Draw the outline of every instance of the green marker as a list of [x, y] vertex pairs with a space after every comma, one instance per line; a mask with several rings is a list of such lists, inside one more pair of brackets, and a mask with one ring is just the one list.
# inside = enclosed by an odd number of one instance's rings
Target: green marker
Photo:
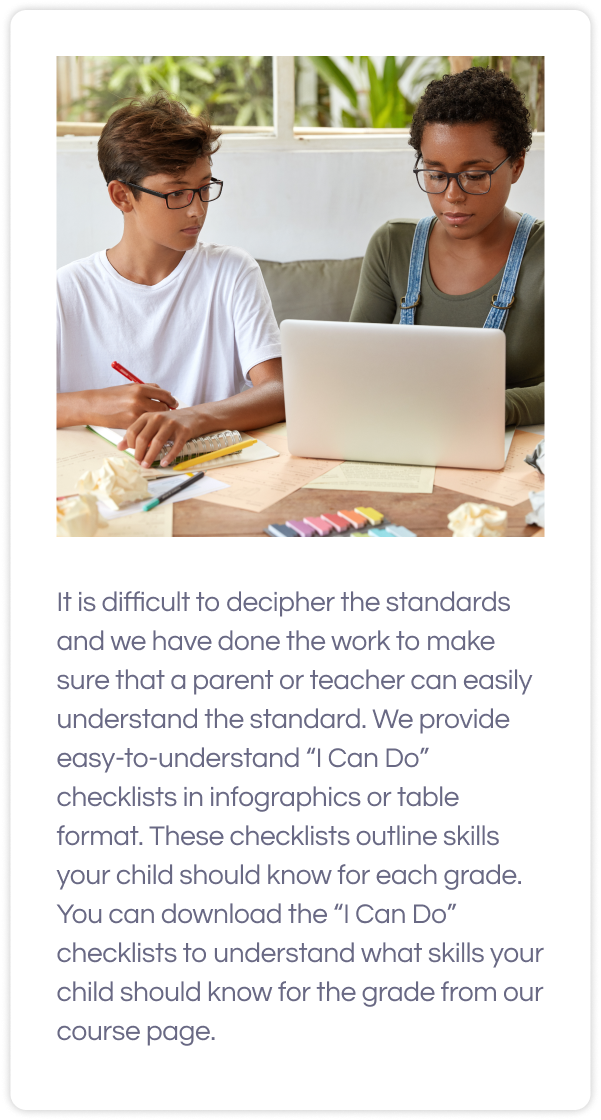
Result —
[[194, 483], [204, 476], [204, 472], [199, 472], [186, 479], [173, 488], [148, 502], [142, 508], [142, 512], [149, 511], [166, 500]]

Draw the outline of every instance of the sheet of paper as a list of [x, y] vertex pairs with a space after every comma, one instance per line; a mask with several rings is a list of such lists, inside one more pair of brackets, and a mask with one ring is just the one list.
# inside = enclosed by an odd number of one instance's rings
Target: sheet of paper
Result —
[[543, 437], [545, 433], [545, 428], [544, 424], [535, 424], [533, 425], [522, 425], [520, 428], [521, 431], [534, 432], [539, 433], [540, 436]]
[[78, 426], [57, 430], [57, 496], [63, 496], [77, 492], [77, 481], [85, 471], [98, 469], [105, 457], [121, 456], [125, 457], [125, 452], [120, 452], [105, 440], [84, 426]]
[[512, 506], [527, 500], [529, 492], [544, 489], [545, 479], [539, 472], [524, 462], [524, 456], [534, 450], [540, 438], [538, 434], [517, 430], [514, 435], [503, 471], [465, 470], [450, 468], [437, 468], [434, 481], [435, 485], [486, 500]]
[[[289, 454], [284, 423], [249, 433], [250, 435], [261, 439], [270, 447], [278, 453], [279, 457], [258, 462], [229, 467], [221, 479], [231, 487], [225, 492], [211, 494], [198, 500], [255, 512], [260, 512], [291, 493], [301, 488], [340, 463], [335, 460], [323, 460], [294, 457]], [[211, 478], [220, 478], [219, 470], [211, 473]]]
[[173, 525], [173, 505], [169, 503], [164, 503], [143, 515], [134, 514], [111, 520], [104, 529], [98, 530], [96, 537], [171, 537]]
[[[434, 481], [435, 468], [409, 465], [353, 462], [347, 461], [329, 471], [315, 480], [305, 485], [307, 489], [368, 490], [377, 492], [400, 493], [432, 493]], [[515, 430], [515, 426], [505, 430], [505, 461], [507, 458]]]
[[[277, 457], [279, 453], [261, 440], [257, 440], [252, 446], [245, 448], [240, 452], [229, 456], [224, 456], [217, 459], [208, 461], [202, 465], [202, 469], [206, 471], [210, 470], [221, 469], [225, 467], [241, 465], [245, 463], [254, 462]], [[256, 438], [254, 435], [250, 438]]]
[[[271, 425], [264, 429], [264, 432], [272, 436], [282, 437], [281, 436], [287, 437], [287, 428], [286, 421], [283, 421], [276, 424]], [[257, 436], [257, 432], [252, 433], [252, 435]]]
[[350, 490], [368, 490], [377, 492], [400, 493], [432, 493], [435, 468], [405, 465], [353, 462], [346, 461], [308, 484], [304, 488], [315, 489]]
[[[228, 484], [217, 479], [206, 475], [182, 491], [165, 500], [162, 505], [167, 506], [193, 497], [197, 498], [227, 488]], [[148, 498], [128, 504], [119, 510], [112, 510], [99, 501], [98, 506], [101, 515], [108, 521], [129, 517], [136, 514], [142, 514], [145, 519], [152, 511], [143, 514], [143, 508]], [[174, 484], [172, 477], [151, 480], [148, 484], [151, 495], [157, 497], [173, 488]]]
[[[57, 430], [57, 494], [62, 496], [77, 491], [77, 481], [86, 470], [98, 469], [105, 457], [126, 457], [126, 453], [107, 446], [107, 441], [85, 426], [79, 426]], [[185, 472], [164, 475], [164, 481], [172, 484], [185, 477]], [[157, 487], [156, 494], [161, 493], [163, 488], [170, 488], [166, 485]], [[266, 448], [271, 456], [278, 453]], [[154, 494], [153, 485], [151, 481], [149, 487]], [[216, 490], [228, 485], [222, 483]], [[196, 493], [196, 487], [191, 487]]]
[[[115, 447], [110, 447], [104, 439], [84, 426], [57, 430], [57, 495], [65, 495], [76, 492], [78, 480], [85, 471], [97, 469], [107, 456], [125, 456], [125, 452], [119, 452]], [[106, 529], [99, 530], [96, 537], [172, 536], [172, 506], [174, 499], [170, 500], [139, 517], [139, 511], [143, 503], [137, 503], [118, 511], [111, 511], [102, 506], [102, 515], [109, 523]], [[227, 487], [227, 483], [206, 477], [177, 497], [180, 501], [192, 496], [188, 491], [206, 493]], [[168, 476], [158, 481], [149, 483], [150, 493], [158, 493], [174, 485], [173, 476]]]

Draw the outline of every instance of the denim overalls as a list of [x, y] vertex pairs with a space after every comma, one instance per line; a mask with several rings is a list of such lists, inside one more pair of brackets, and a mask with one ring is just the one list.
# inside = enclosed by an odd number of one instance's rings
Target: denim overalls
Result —
[[[492, 299], [492, 305], [483, 327], [505, 330], [508, 312], [515, 299], [515, 289], [527, 241], [535, 218], [528, 214], [523, 214], [517, 226], [506, 263], [499, 291]], [[435, 218], [429, 217], [420, 220], [417, 224], [412, 245], [406, 296], [402, 298], [400, 308], [401, 312], [400, 325], [414, 325], [415, 310], [421, 299], [421, 282], [424, 259], [431, 225]]]

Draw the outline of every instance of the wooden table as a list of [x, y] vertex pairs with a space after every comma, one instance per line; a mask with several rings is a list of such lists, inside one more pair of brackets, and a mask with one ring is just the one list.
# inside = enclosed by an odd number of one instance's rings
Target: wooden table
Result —
[[[373, 506], [383, 513], [393, 523], [403, 525], [421, 537], [449, 537], [448, 514], [463, 502], [478, 502], [478, 498], [435, 486], [432, 494], [397, 494], [353, 491], [300, 489], [258, 514], [219, 506], [204, 501], [188, 500], [174, 504], [173, 536], [235, 536], [239, 537], [260, 536], [269, 539], [263, 531], [269, 523], [284, 523], [289, 520], [344, 508], [352, 509], [358, 506]], [[542, 534], [538, 526], [525, 525], [525, 514], [531, 510], [530, 501], [526, 502], [510, 507], [495, 503], [508, 512], [507, 536], [529, 537]]]

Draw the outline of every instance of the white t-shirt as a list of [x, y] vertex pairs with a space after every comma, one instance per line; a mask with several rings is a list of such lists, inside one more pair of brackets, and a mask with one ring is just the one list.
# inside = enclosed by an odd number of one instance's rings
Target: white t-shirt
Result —
[[254, 365], [281, 355], [279, 333], [264, 280], [256, 262], [242, 249], [201, 243], [186, 252], [174, 272], [155, 285], [145, 286], [125, 279], [110, 264], [104, 250], [58, 269], [58, 392], [68, 392], [126, 384], [123, 377], [110, 367], [114, 359], [143, 381], [155, 382], [175, 395], [180, 404], [191, 405], [225, 399], [252, 386], [247, 374]]

